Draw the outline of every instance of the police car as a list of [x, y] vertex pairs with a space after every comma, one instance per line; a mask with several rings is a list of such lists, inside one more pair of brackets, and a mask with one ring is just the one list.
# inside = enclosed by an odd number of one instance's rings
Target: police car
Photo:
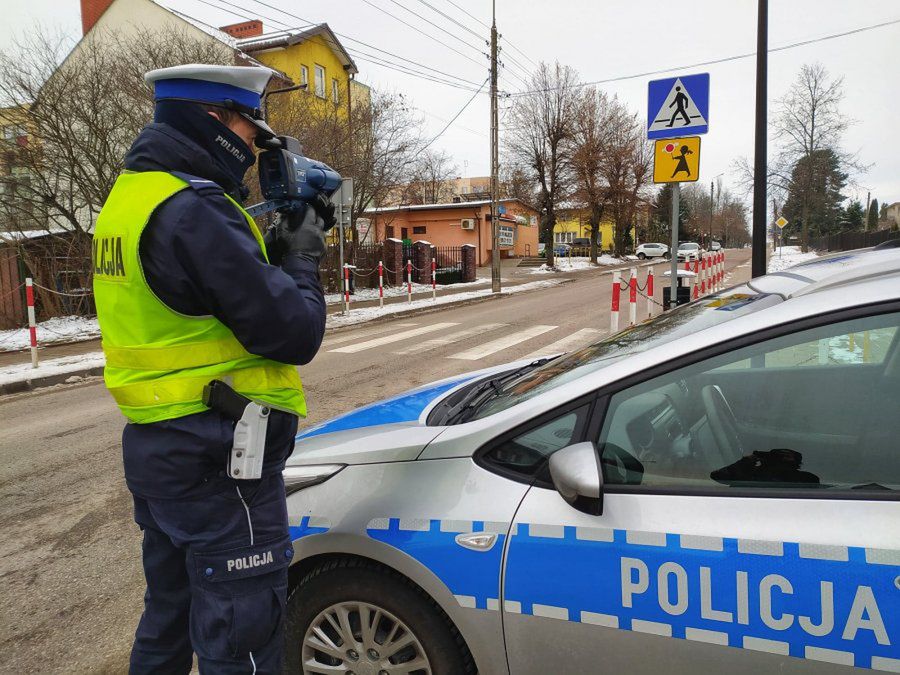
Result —
[[287, 661], [293, 673], [528, 674], [632, 673], [850, 673], [854, 668], [900, 673], [900, 248], [884, 247], [814, 260], [699, 300], [564, 356], [502, 366], [443, 380], [347, 414], [302, 432], [285, 473], [294, 556], [287, 614]]

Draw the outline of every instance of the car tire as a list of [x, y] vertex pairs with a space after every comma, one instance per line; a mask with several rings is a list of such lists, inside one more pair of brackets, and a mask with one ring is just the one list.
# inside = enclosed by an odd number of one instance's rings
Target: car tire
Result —
[[[352, 558], [342, 558], [319, 565], [308, 572], [291, 592], [287, 602], [285, 626], [285, 647], [283, 673], [290, 675], [302, 675], [304, 637], [323, 612], [339, 605], [361, 603], [382, 611], [385, 621], [399, 620], [418, 640], [412, 649], [422, 648], [434, 675], [451, 675], [475, 673], [477, 669], [461, 635], [449, 618], [423, 590], [396, 572], [370, 561]], [[354, 652], [358, 659], [369, 658], [366, 653]]]
[[644, 252], [639, 252], [637, 255], [637, 257], [641, 260], [645, 260], [647, 256], [646, 255]]

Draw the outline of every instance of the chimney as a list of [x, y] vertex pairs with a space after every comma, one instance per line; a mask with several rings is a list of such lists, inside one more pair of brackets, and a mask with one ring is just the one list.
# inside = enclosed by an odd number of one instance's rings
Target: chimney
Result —
[[245, 22], [227, 25], [218, 29], [238, 39], [250, 38], [263, 35], [263, 25], [261, 20], [251, 20]]
[[83, 35], [85, 35], [89, 32], [109, 6], [112, 4], [113, 0], [80, 0]]

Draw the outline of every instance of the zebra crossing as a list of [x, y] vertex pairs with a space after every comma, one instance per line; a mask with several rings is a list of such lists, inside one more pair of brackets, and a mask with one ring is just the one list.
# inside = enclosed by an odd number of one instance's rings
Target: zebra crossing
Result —
[[[466, 325], [458, 322], [416, 323], [407, 322], [380, 326], [327, 338], [323, 344], [323, 350], [330, 353], [353, 354], [374, 350], [400, 356], [423, 354], [440, 348], [458, 345], [459, 350], [450, 350], [443, 358], [458, 361], [480, 361], [505, 351], [509, 351], [509, 360], [539, 357], [581, 348], [601, 338], [605, 331], [593, 328], [582, 328], [572, 332], [557, 325], [540, 324], [526, 327], [511, 327], [508, 323], [494, 322]], [[522, 346], [532, 348], [524, 357], [520, 354]]]

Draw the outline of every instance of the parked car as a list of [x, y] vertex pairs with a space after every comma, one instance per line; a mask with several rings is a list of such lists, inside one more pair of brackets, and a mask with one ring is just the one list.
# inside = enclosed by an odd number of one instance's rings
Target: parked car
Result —
[[702, 256], [703, 252], [699, 244], [692, 242], [683, 242], [678, 245], [677, 258], [679, 262], [699, 260]]
[[824, 257], [705, 297], [567, 355], [528, 359], [441, 380], [303, 430], [284, 473], [294, 552], [286, 610], [288, 672], [508, 673], [515, 675], [558, 673], [850, 673], [851, 667], [896, 671], [900, 605], [896, 580], [900, 555], [900, 414], [900, 248]]
[[667, 245], [660, 243], [645, 243], [639, 245], [636, 250], [636, 254], [639, 259], [642, 259], [658, 257], [669, 257], [669, 248]]
[[555, 243], [553, 251], [555, 256], [565, 256], [569, 255], [573, 245], [566, 243]]
[[716, 241], [712, 241], [710, 244], [710, 250], [713, 251], [718, 251], [722, 249], [722, 245], [720, 242]]

